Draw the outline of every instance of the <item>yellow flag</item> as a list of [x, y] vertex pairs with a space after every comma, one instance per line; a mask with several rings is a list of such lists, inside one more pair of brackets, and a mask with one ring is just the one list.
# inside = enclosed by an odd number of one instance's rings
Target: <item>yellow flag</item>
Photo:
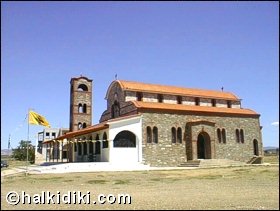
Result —
[[33, 111], [29, 111], [29, 124], [33, 124], [40, 125], [48, 127], [50, 127], [50, 125], [46, 119], [44, 117]]

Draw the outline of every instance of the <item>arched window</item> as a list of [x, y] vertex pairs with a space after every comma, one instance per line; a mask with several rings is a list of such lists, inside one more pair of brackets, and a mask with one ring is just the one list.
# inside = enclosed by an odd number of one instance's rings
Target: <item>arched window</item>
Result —
[[118, 133], [114, 140], [113, 139], [113, 143], [114, 147], [118, 147], [135, 148], [136, 146], [136, 138], [135, 134], [131, 133], [133, 132], [127, 131], [123, 131], [119, 133]]
[[158, 143], [158, 128], [157, 127], [153, 127], [153, 143]]
[[172, 134], [172, 143], [176, 143], [176, 130], [173, 126], [171, 130]]
[[143, 93], [139, 92], [137, 92], [136, 95], [137, 101], [142, 101], [143, 97]]
[[216, 107], [216, 101], [217, 100], [213, 99], [211, 101], [213, 107]]
[[177, 141], [178, 143], [182, 143], [182, 130], [179, 126], [179, 128], [177, 128]]
[[230, 108], [232, 107], [232, 103], [229, 99], [227, 102], [227, 107]]
[[83, 127], [82, 123], [80, 121], [78, 124], [78, 130], [82, 129]]
[[81, 103], [78, 105], [78, 113], [83, 113], [83, 107]]
[[86, 123], [83, 123], [83, 128], [86, 128], [87, 124], [86, 126]]
[[225, 129], [222, 129], [222, 135], [223, 143], [226, 143], [226, 133]]
[[244, 143], [244, 133], [242, 128], [240, 131], [240, 135], [241, 143]]
[[120, 107], [119, 102], [115, 101], [113, 105], [112, 104], [111, 113], [112, 118], [115, 118], [120, 116]]
[[237, 143], [240, 143], [240, 138], [239, 129], [236, 129], [235, 133], [236, 131], [236, 139]]
[[85, 103], [83, 106], [83, 113], [87, 113], [87, 105]]
[[108, 148], [108, 144], [107, 135], [105, 131], [103, 134], [103, 143], [102, 147], [104, 148]]
[[177, 96], [177, 104], [182, 104], [182, 96]]
[[99, 135], [97, 133], [95, 140], [100, 140]]
[[195, 99], [195, 105], [198, 106], [200, 105], [200, 100], [197, 96]]
[[88, 91], [88, 87], [84, 84], [80, 84], [78, 87], [78, 91]]
[[149, 125], [146, 129], [147, 137], [147, 143], [152, 143], [152, 133], [151, 128]]
[[221, 131], [219, 127], [217, 130], [218, 143], [219, 142], [220, 144], [222, 139], [221, 138]]
[[158, 102], [161, 103], [163, 102], [163, 95], [162, 94], [158, 94]]

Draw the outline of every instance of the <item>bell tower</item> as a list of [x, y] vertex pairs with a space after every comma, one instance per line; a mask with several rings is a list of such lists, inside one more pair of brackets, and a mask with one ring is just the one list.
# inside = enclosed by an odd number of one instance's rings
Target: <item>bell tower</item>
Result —
[[87, 127], [92, 125], [92, 80], [87, 78], [88, 77], [81, 76], [78, 78], [71, 78], [70, 85], [71, 86], [70, 91], [70, 131], [76, 131]]

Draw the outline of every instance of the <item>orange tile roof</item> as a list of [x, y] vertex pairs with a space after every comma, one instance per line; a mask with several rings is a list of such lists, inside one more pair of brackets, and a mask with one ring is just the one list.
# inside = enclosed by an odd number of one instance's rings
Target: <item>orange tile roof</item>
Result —
[[103, 123], [98, 124], [91, 126], [90, 126], [86, 128], [76, 131], [69, 132], [63, 135], [51, 140], [45, 141], [43, 142], [46, 143], [51, 142], [55, 140], [61, 140], [74, 137], [77, 136], [82, 135], [93, 132], [108, 128], [110, 126], [105, 122]]
[[194, 106], [179, 104], [158, 103], [153, 102], [133, 101], [131, 102], [139, 109], [152, 110], [173, 111], [193, 112], [206, 113], [225, 114], [240, 115], [257, 116], [255, 117], [261, 116], [252, 110], [248, 109], [228, 108], [219, 107], [201, 106]]
[[88, 127], [80, 130], [76, 131], [69, 132], [65, 134], [54, 139], [49, 140], [42, 142], [44, 143], [53, 142], [51, 141], [57, 140], [61, 140], [69, 138], [72, 138], [81, 135], [87, 134], [93, 132], [94, 132], [108, 128], [109, 128], [109, 124], [108, 123], [121, 120], [136, 117], [141, 115], [139, 114], [133, 114], [135, 115], [123, 116], [117, 118], [111, 119], [110, 119], [104, 122], [94, 125]]
[[209, 98], [222, 99], [238, 101], [240, 100], [237, 96], [229, 92], [216, 91], [212, 90], [195, 89], [191, 88], [186, 88], [173, 86], [169, 86], [153, 84], [144, 83], [129, 81], [121, 80], [117, 80], [117, 81], [124, 90], [138, 91], [141, 92], [158, 93], [175, 95], [188, 96], [202, 97]]

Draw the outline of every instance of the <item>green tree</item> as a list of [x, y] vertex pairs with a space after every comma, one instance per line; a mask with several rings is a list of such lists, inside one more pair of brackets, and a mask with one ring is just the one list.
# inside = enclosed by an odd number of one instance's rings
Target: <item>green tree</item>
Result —
[[[26, 141], [22, 140], [19, 142], [19, 146], [15, 149], [13, 149], [13, 153], [12, 157], [16, 159], [16, 160], [25, 161], [27, 160], [27, 151], [28, 151], [28, 160], [30, 163], [34, 163], [35, 161], [35, 148], [31, 143], [31, 141]], [[27, 150], [27, 146], [28, 146], [28, 150]]]

